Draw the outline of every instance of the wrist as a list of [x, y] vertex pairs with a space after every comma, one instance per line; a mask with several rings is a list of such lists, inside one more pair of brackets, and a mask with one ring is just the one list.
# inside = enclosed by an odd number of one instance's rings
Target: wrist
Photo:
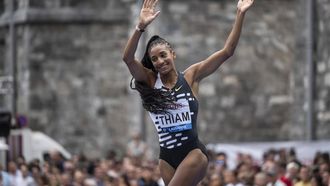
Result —
[[147, 26], [147, 25], [142, 22], [139, 21], [137, 25], [137, 27], [143, 30], [145, 30]]
[[239, 9], [237, 9], [237, 15], [240, 16], [245, 16], [245, 11], [243, 11]]
[[135, 29], [140, 32], [141, 32], [141, 33], [145, 31], [145, 28], [138, 25], [136, 25]]
[[241, 10], [243, 9], [237, 8], [237, 14], [242, 15], [244, 15], [246, 11]]

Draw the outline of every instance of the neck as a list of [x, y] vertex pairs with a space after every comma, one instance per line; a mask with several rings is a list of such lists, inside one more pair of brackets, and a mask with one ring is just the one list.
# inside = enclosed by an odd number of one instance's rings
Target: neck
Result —
[[175, 70], [170, 71], [169, 73], [165, 74], [160, 74], [160, 76], [161, 80], [165, 87], [169, 88], [173, 88], [175, 85], [177, 81], [178, 75], [177, 71]]

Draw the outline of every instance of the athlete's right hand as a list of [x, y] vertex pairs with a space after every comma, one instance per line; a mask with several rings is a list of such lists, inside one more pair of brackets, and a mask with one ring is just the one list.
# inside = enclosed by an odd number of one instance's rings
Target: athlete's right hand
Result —
[[143, 6], [140, 13], [139, 22], [139, 28], [144, 29], [159, 15], [160, 11], [155, 11], [156, 5], [158, 1], [159, 0], [144, 0]]

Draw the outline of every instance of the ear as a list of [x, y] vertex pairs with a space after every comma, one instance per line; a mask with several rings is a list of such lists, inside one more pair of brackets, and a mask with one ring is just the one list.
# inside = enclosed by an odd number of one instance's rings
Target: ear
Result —
[[172, 50], [171, 50], [173, 58], [174, 59], [176, 59], [176, 53]]

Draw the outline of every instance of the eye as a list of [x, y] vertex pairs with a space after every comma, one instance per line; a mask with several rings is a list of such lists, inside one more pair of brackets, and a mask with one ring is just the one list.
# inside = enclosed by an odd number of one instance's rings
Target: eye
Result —
[[151, 61], [154, 62], [156, 62], [158, 58], [156, 56], [152, 56], [154, 57], [151, 57]]
[[167, 56], [167, 54], [162, 54], [161, 56], [162, 58], [166, 58]]
[[166, 58], [167, 57], [167, 53], [166, 52], [162, 52], [160, 55], [161, 58]]

